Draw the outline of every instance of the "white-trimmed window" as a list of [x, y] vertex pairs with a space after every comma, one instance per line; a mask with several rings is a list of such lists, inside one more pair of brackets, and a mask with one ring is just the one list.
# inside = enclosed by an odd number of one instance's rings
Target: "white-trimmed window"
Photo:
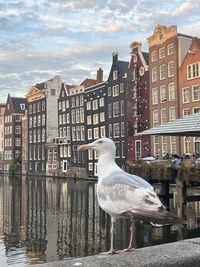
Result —
[[109, 124], [109, 138], [112, 138], [112, 124]]
[[20, 134], [21, 132], [21, 126], [20, 125], [16, 125], [15, 128], [15, 134]]
[[190, 109], [191, 108], [186, 108], [188, 109], [183, 109], [183, 117], [186, 116], [190, 115], [191, 114]]
[[124, 84], [122, 83], [120, 83], [120, 93], [124, 92]]
[[104, 102], [105, 102], [103, 97], [99, 99], [99, 106], [102, 107], [104, 106]]
[[88, 101], [86, 106], [87, 108], [87, 110], [91, 110], [91, 101]]
[[153, 68], [152, 69], [152, 74], [151, 72], [152, 76], [152, 82], [156, 82], [157, 80], [157, 67]]
[[93, 163], [88, 163], [88, 169], [89, 171], [93, 171]]
[[87, 134], [88, 132], [88, 140], [91, 140], [92, 138], [92, 129], [88, 129]]
[[121, 100], [120, 104], [121, 116], [125, 115], [124, 114], [124, 100]]
[[93, 100], [93, 110], [97, 110], [98, 108], [98, 100], [96, 99], [97, 100]]
[[170, 150], [171, 154], [175, 154], [177, 150], [176, 147], [177, 141], [177, 137], [175, 136], [170, 136], [170, 144], [171, 152]]
[[159, 156], [160, 150], [159, 136], [154, 136], [154, 154], [155, 156]]
[[168, 77], [170, 77], [174, 76], [175, 70], [174, 61], [170, 62], [168, 64]]
[[113, 80], [116, 80], [118, 77], [118, 71], [116, 70], [114, 71], [113, 72]]
[[106, 135], [105, 126], [101, 126], [100, 129], [100, 137], [105, 137]]
[[188, 80], [193, 79], [199, 77], [200, 77], [200, 62], [196, 62], [198, 63], [194, 63], [187, 66], [187, 78]]
[[119, 116], [119, 102], [115, 102], [114, 104], [113, 102], [113, 117], [115, 117]]
[[200, 86], [199, 85], [195, 85], [193, 86], [192, 87], [192, 101], [199, 101], [200, 99]]
[[190, 156], [192, 149], [191, 137], [184, 137], [184, 153], [188, 155], [189, 154]]
[[85, 127], [83, 126], [81, 126], [81, 140], [85, 140]]
[[165, 103], [167, 100], [167, 94], [166, 85], [162, 85], [160, 88], [160, 101], [161, 103]]
[[118, 140], [116, 143], [115, 141], [116, 151], [116, 158], [119, 158], [120, 156], [120, 143]]
[[159, 124], [158, 111], [159, 110], [154, 110], [153, 113], [153, 126], [157, 126]]
[[99, 137], [99, 128], [98, 127], [93, 129], [94, 133], [94, 139], [98, 139]]
[[163, 109], [161, 109], [161, 124], [165, 124], [167, 121], [167, 109], [165, 108]]
[[175, 107], [170, 107], [169, 110], [169, 121], [173, 121], [177, 118], [176, 117]]
[[166, 65], [164, 64], [160, 66], [160, 80], [162, 80], [166, 78]]
[[108, 87], [108, 96], [111, 96], [111, 87]]
[[99, 118], [98, 114], [94, 114], [93, 117], [93, 123], [94, 125], [99, 123]]
[[159, 49], [159, 57], [160, 59], [165, 57], [165, 47], [163, 47]]
[[158, 92], [157, 88], [153, 88], [152, 91], [152, 103], [153, 105], [158, 104]]
[[91, 116], [90, 114], [88, 117], [87, 115], [87, 125], [90, 125], [92, 123]]
[[113, 126], [113, 137], [119, 137], [120, 135], [120, 127], [119, 123], [114, 123]]
[[182, 103], [189, 103], [190, 101], [190, 97], [189, 88], [187, 87], [188, 88], [183, 88], [182, 91]]
[[172, 43], [167, 46], [168, 54], [169, 55], [173, 54], [174, 52], [174, 43]]
[[105, 112], [101, 112], [100, 115], [100, 122], [104, 122], [105, 120]]
[[153, 51], [151, 54], [151, 61], [153, 62], [157, 60], [157, 51]]
[[112, 116], [112, 105], [111, 102], [108, 106], [108, 115], [110, 119]]
[[162, 136], [162, 156], [166, 155], [168, 152], [168, 137], [166, 136]]
[[174, 101], [175, 99], [175, 84], [174, 83], [170, 83], [168, 86], [169, 94], [169, 101]]
[[76, 141], [76, 127], [72, 127], [72, 140], [75, 141]]
[[21, 146], [21, 138], [15, 138], [15, 146], [17, 146], [17, 147]]
[[88, 159], [91, 160], [93, 159], [93, 152], [90, 148], [88, 151]]
[[125, 127], [124, 122], [121, 122], [121, 137], [124, 137], [125, 135]]
[[135, 81], [136, 79], [136, 69], [134, 69], [132, 73], [132, 80]]
[[119, 85], [116, 85], [112, 87], [113, 95], [114, 96], [118, 96], [119, 94]]

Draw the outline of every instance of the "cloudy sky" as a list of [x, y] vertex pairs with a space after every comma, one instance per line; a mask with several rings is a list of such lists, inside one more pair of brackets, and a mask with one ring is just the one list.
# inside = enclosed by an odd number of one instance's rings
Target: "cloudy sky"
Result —
[[101, 66], [104, 71], [104, 79], [106, 79], [111, 65], [113, 51], [118, 51], [120, 60], [129, 60], [130, 54], [129, 44], [133, 41], [141, 41], [143, 44], [143, 50], [147, 52], [147, 47], [146, 38], [152, 34], [155, 27], [159, 24], [169, 26], [173, 24], [178, 26], [179, 32], [200, 37], [200, 2], [196, 0], [173, 0], [171, 1], [161, 0], [61, 0], [0, 0], [0, 102], [4, 102], [8, 93], [14, 96], [23, 96], [29, 90], [31, 86], [37, 82], [47, 80], [57, 74], [61, 75], [62, 80], [69, 84], [78, 84], [85, 78], [95, 78], [96, 70]]

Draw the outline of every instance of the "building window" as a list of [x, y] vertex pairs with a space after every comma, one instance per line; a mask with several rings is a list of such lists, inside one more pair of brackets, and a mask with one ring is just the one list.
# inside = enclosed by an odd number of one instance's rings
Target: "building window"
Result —
[[17, 146], [17, 147], [21, 146], [21, 138], [15, 138], [15, 146]]
[[120, 104], [121, 112], [121, 116], [125, 115], [124, 114], [124, 100], [121, 100]]
[[92, 123], [91, 116], [90, 114], [88, 117], [87, 115], [87, 125], [90, 125]]
[[44, 127], [45, 123], [45, 114], [42, 114], [42, 124]]
[[166, 78], [166, 68], [165, 64], [164, 64], [160, 66], [160, 80], [162, 80]]
[[133, 62], [136, 63], [137, 61], [137, 55], [135, 53], [133, 56]]
[[88, 140], [91, 140], [92, 138], [92, 129], [88, 129], [87, 133], [88, 131]]
[[91, 101], [88, 101], [87, 104], [87, 110], [91, 110]]
[[72, 97], [71, 102], [71, 106], [72, 108], [75, 107], [75, 97]]
[[99, 101], [99, 106], [102, 107], [104, 106], [104, 98], [100, 98]]
[[109, 138], [112, 138], [112, 124], [109, 124]]
[[93, 117], [93, 123], [94, 125], [99, 123], [99, 118], [98, 114], [94, 114]]
[[51, 89], [51, 95], [54, 96], [56, 95], [56, 89]]
[[85, 140], [85, 127], [83, 126], [81, 126], [81, 140]]
[[187, 156], [189, 154], [190, 155], [192, 150], [191, 137], [184, 137], [184, 152]]
[[166, 86], [164, 85], [160, 87], [160, 101], [161, 103], [165, 103], [167, 99], [167, 95]]
[[106, 136], [105, 127], [106, 126], [101, 126], [100, 129], [100, 135], [101, 137], [105, 137]]
[[165, 57], [165, 47], [163, 47], [159, 49], [159, 57], [160, 59]]
[[144, 74], [144, 67], [142, 67], [144, 66], [140, 67], [139, 72], [140, 76], [143, 76]]
[[162, 156], [165, 156], [168, 152], [168, 137], [166, 136], [162, 136]]
[[21, 132], [21, 126], [20, 125], [16, 125], [15, 128], [15, 134], [20, 134]]
[[30, 103], [29, 108], [29, 114], [32, 114], [32, 105]]
[[157, 88], [153, 88], [152, 91], [152, 103], [153, 105], [158, 104], [158, 92]]
[[154, 110], [153, 113], [153, 126], [157, 126], [159, 123], [158, 114], [158, 110]]
[[108, 87], [108, 96], [111, 96], [111, 87]]
[[45, 128], [43, 128], [42, 131], [42, 140], [44, 143], [46, 139], [45, 132]]
[[98, 100], [93, 100], [93, 110], [97, 110], [98, 108]]
[[161, 124], [165, 124], [167, 121], [167, 109], [165, 108], [166, 109], [161, 109]]
[[153, 62], [157, 60], [157, 51], [153, 51], [151, 54], [151, 61]]
[[173, 54], [174, 52], [174, 44], [172, 43], [167, 46], [168, 54], [169, 55]]
[[118, 141], [119, 142], [115, 142], [116, 150], [116, 157], [119, 158], [120, 156], [120, 142]]
[[113, 72], [113, 80], [116, 80], [118, 77], [118, 71], [116, 70], [114, 71]]
[[168, 77], [170, 77], [174, 76], [175, 69], [174, 65], [174, 61], [170, 62], [168, 64]]
[[45, 101], [42, 101], [42, 111], [45, 111]]
[[76, 141], [76, 127], [72, 127], [72, 140], [75, 141]]
[[135, 81], [136, 79], [136, 69], [134, 69], [132, 73], [132, 80]]
[[124, 122], [121, 122], [121, 137], [124, 137], [125, 135], [125, 131]]
[[119, 102], [115, 102], [114, 104], [113, 102], [113, 117], [115, 117], [119, 116]]
[[99, 137], [99, 128], [97, 127], [98, 128], [94, 128], [94, 139], [98, 139]]
[[156, 82], [157, 80], [157, 67], [156, 67], [152, 69], [152, 82]]
[[124, 84], [122, 83], [120, 83], [120, 93], [124, 92]]
[[199, 73], [200, 65], [199, 67], [200, 63], [193, 63], [195, 64], [191, 64], [187, 66], [187, 78], [188, 80], [196, 78], [200, 76], [200, 71]]
[[193, 108], [193, 113], [200, 113], [200, 107], [195, 107], [197, 108]]
[[88, 169], [89, 171], [93, 171], [93, 163], [88, 163]]
[[190, 97], [189, 88], [183, 88], [182, 91], [182, 102], [185, 103], [189, 103], [190, 101]]
[[177, 149], [176, 148], [177, 140], [176, 136], [170, 136], [170, 142], [171, 150], [171, 154], [175, 154]]
[[158, 136], [154, 136], [154, 154], [155, 156], [159, 156], [160, 152], [160, 148], [159, 137]]
[[195, 101], [199, 101], [200, 99], [200, 89], [199, 85], [194, 85], [192, 88], [192, 100]]
[[71, 117], [73, 125], [76, 121], [76, 116], [74, 108], [71, 112]]
[[190, 109], [189, 108], [187, 109], [183, 109], [183, 117], [189, 115], [190, 115]]
[[118, 96], [119, 94], [119, 85], [114, 86], [112, 88], [113, 92], [113, 96]]
[[108, 113], [110, 119], [112, 116], [112, 105], [111, 102], [108, 106]]
[[101, 112], [100, 115], [100, 122], [104, 122], [105, 120], [105, 112]]
[[169, 101], [174, 101], [175, 99], [175, 87], [174, 83], [170, 83], [168, 86], [169, 92]]
[[169, 110], [169, 121], [173, 121], [177, 118], [176, 117], [175, 107], [170, 107]]
[[120, 128], [119, 123], [115, 123], [114, 125], [113, 123], [113, 137], [119, 137], [120, 135]]

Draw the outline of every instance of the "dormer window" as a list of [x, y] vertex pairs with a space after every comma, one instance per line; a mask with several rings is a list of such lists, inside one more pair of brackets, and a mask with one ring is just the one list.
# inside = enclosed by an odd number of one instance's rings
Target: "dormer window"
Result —
[[113, 80], [116, 80], [118, 77], [118, 73], [116, 69], [114, 72], [113, 70]]
[[136, 63], [137, 63], [137, 55], [135, 53], [133, 56], [133, 62]]
[[20, 104], [20, 106], [21, 110], [25, 110], [25, 104]]

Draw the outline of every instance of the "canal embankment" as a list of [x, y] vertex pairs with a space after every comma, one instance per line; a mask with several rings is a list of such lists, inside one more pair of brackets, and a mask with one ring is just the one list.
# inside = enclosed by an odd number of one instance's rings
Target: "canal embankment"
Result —
[[170, 243], [137, 249], [135, 251], [127, 253], [128, 252], [121, 252], [117, 254], [113, 255], [98, 255], [81, 258], [72, 259], [64, 260], [56, 262], [49, 262], [45, 264], [30, 265], [37, 267], [71, 267], [75, 266], [86, 267], [200, 267], [200, 238], [194, 238], [196, 239], [191, 239]]

